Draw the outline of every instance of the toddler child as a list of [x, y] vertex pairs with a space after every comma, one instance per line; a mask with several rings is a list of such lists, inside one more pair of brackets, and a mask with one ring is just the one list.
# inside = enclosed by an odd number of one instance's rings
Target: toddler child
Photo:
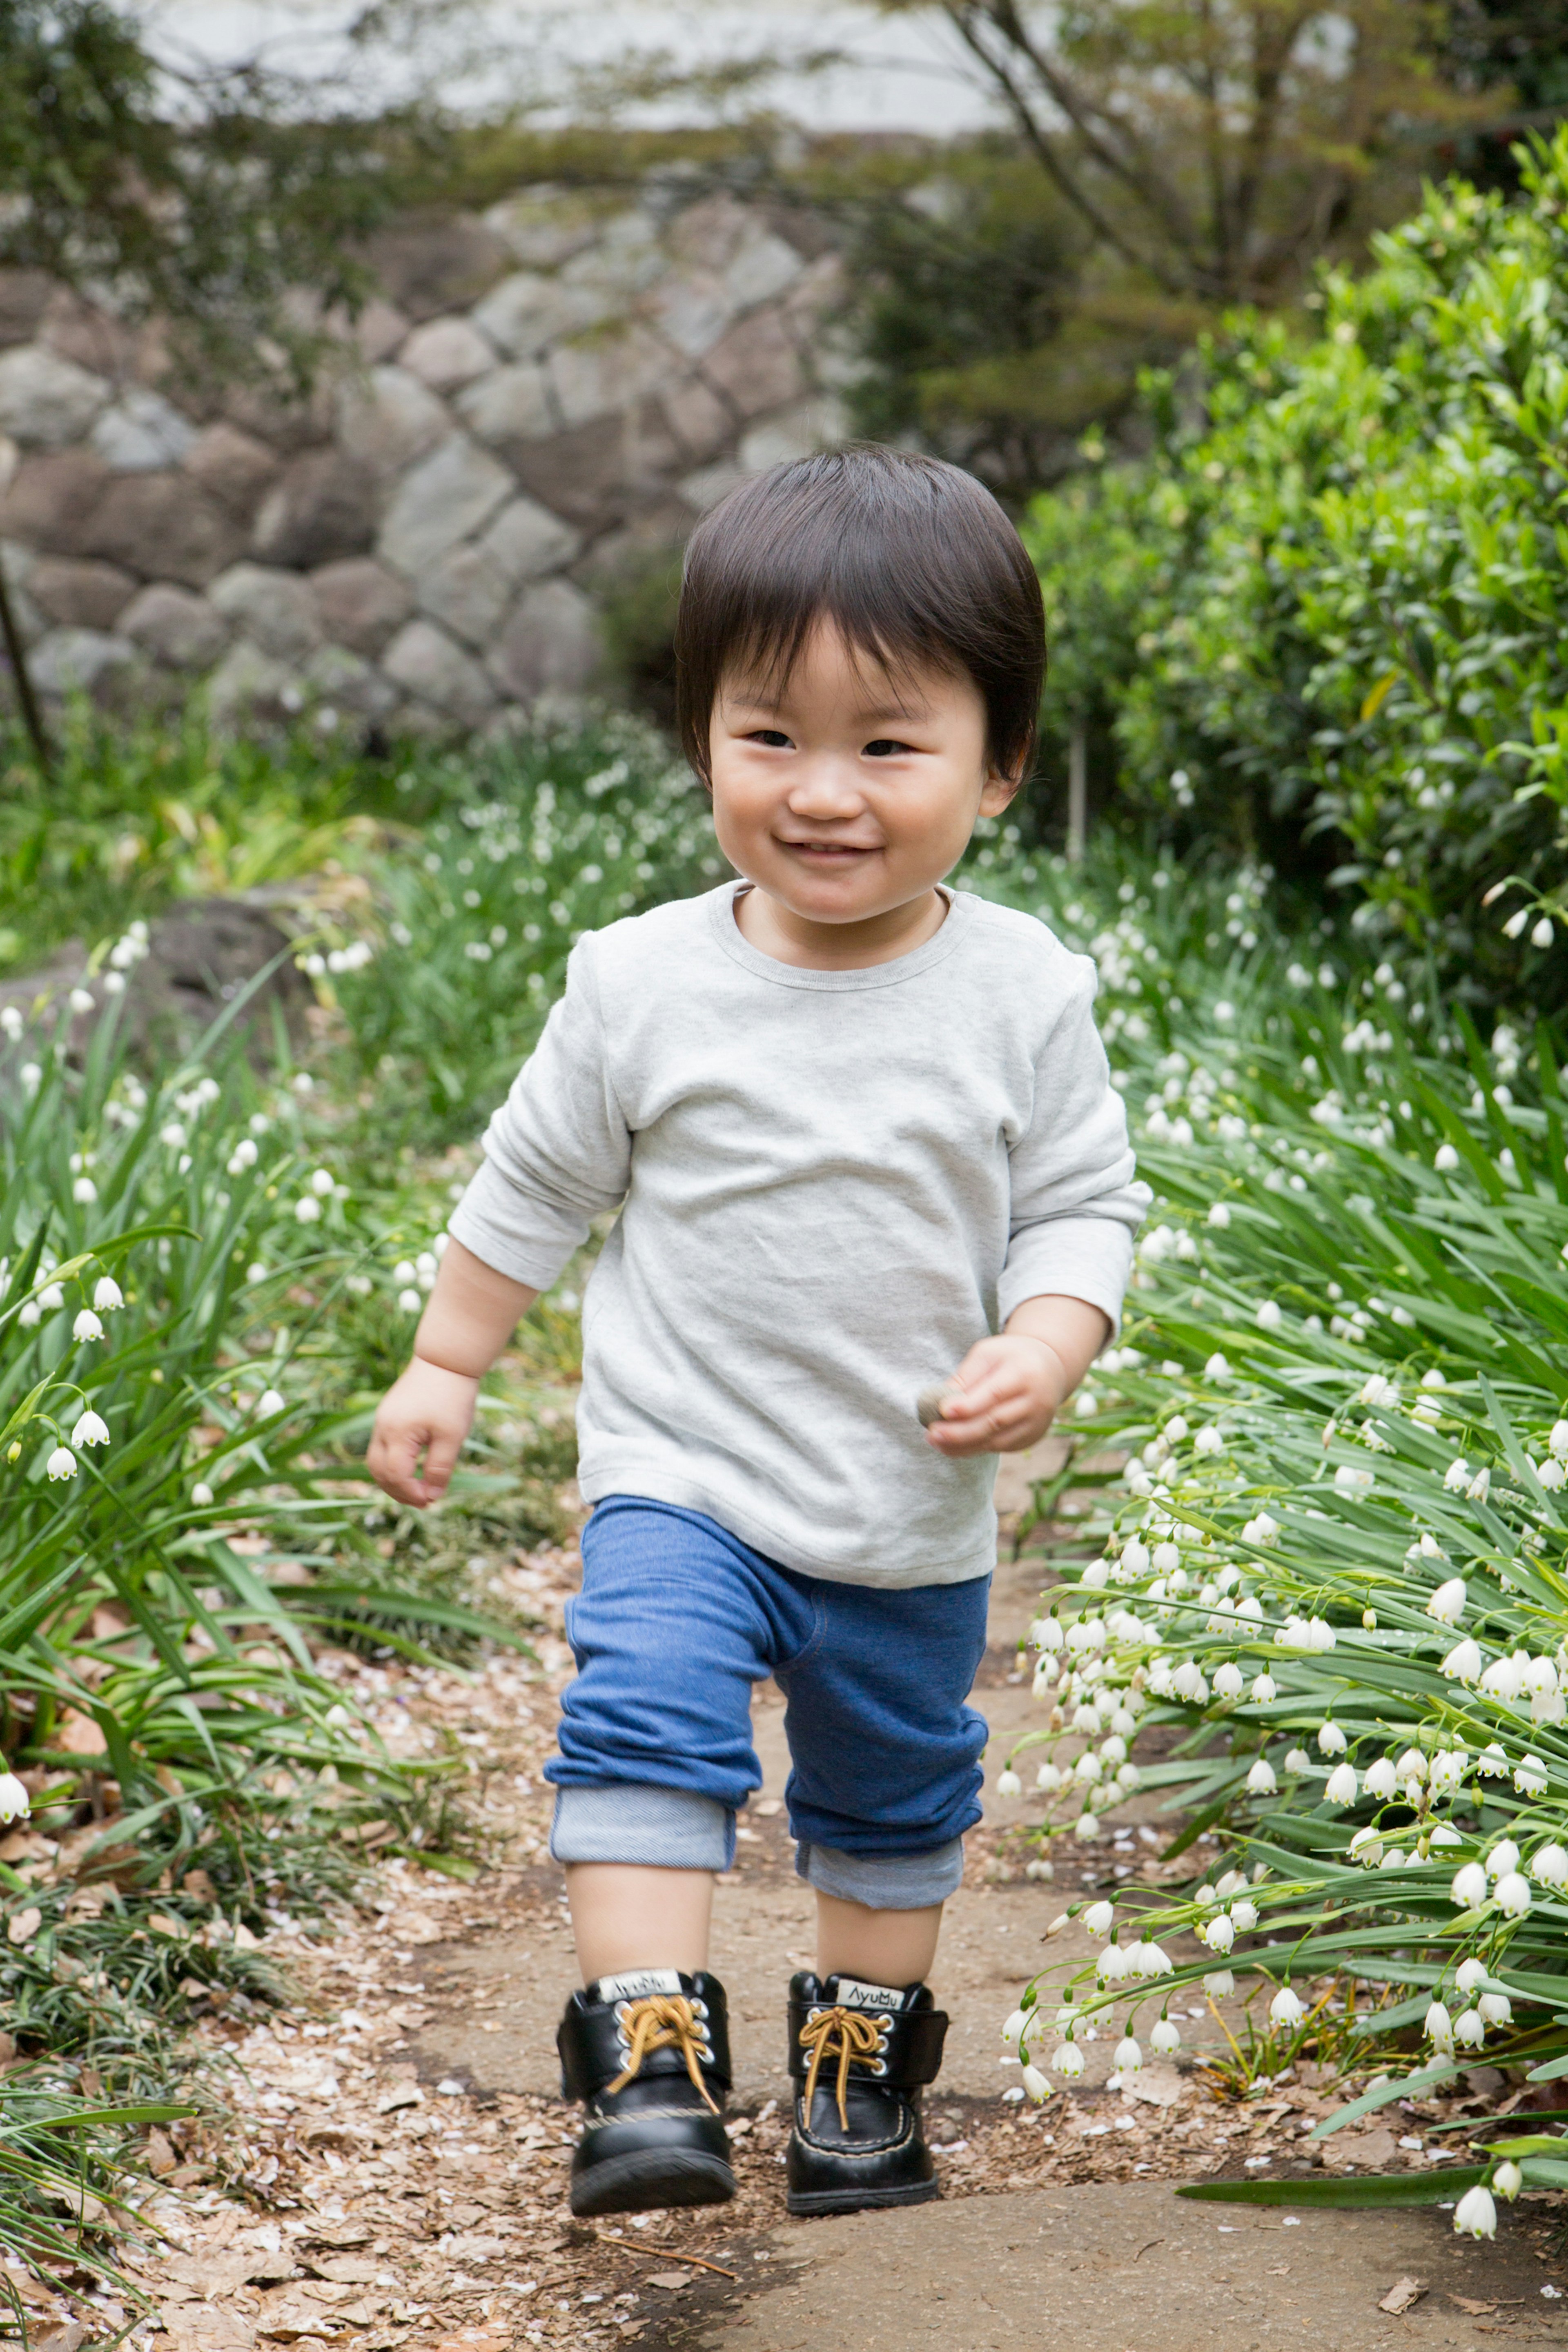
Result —
[[[926, 1983], [977, 1803], [986, 1724], [965, 1702], [984, 1650], [995, 1454], [1033, 1445], [1115, 1329], [1145, 1201], [1092, 1014], [1096, 973], [1036, 919], [942, 887], [980, 819], [1002, 813], [1028, 772], [1045, 658], [1040, 590], [1020, 539], [987, 491], [962, 470], [913, 454], [863, 446], [781, 465], [737, 488], [700, 523], [687, 554], [676, 647], [681, 735], [737, 880], [581, 938], [541, 1040], [489, 1128], [405, 1371], [379, 1409], [368, 1464], [389, 1494], [418, 1506], [440, 1496], [470, 1425], [479, 1379], [602, 1213], [616, 1213], [584, 1297], [579, 1485], [593, 1507], [567, 1628], [579, 1672], [563, 1697], [551, 1852], [564, 1866], [582, 1976], [559, 2033], [564, 2090], [587, 2106], [570, 2191], [580, 2216], [720, 2200], [734, 2191], [721, 2105], [731, 2080], [724, 1990], [706, 1968], [713, 1878], [733, 1861], [735, 1811], [761, 1783], [747, 1706], [752, 1685], [772, 1674], [787, 1698], [789, 1822], [817, 1911], [816, 1966], [790, 1981], [787, 2052], [795, 2091], [786, 2200], [797, 2214], [916, 2203], [938, 2193], [919, 2099], [938, 2071], [946, 2023]], [[945, 1378], [941, 1413], [923, 1428], [916, 1395]]]

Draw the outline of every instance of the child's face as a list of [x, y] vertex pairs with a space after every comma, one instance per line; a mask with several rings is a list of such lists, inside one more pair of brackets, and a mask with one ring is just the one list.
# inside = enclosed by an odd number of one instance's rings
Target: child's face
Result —
[[956, 865], [979, 817], [1000, 813], [1016, 788], [987, 764], [984, 702], [971, 679], [933, 668], [891, 677], [866, 656], [856, 657], [834, 628], [824, 624], [809, 638], [786, 683], [771, 688], [738, 674], [725, 679], [710, 721], [713, 810], [718, 843], [737, 870], [805, 922], [837, 924], [865, 922], [920, 898]]

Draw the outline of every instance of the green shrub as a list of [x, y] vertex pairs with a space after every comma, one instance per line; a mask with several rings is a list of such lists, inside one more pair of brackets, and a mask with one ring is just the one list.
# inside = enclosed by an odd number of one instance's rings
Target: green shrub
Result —
[[[1221, 836], [1303, 864], [1326, 835], [1334, 885], [1357, 894], [1352, 919], [1370, 947], [1401, 962], [1430, 954], [1462, 992], [1552, 1000], [1563, 983], [1563, 812], [1568, 801], [1568, 536], [1560, 521], [1568, 399], [1568, 131], [1533, 152], [1515, 203], [1453, 183], [1431, 192], [1417, 218], [1375, 241], [1376, 265], [1363, 279], [1326, 278], [1321, 333], [1304, 344], [1281, 322], [1243, 316], [1206, 348], [1205, 417], [1194, 426], [1170, 380], [1151, 385], [1149, 414], [1159, 441], [1152, 458], [1035, 507], [1030, 528], [1047, 597], [1057, 701], [1110, 708], [1128, 798], [1181, 818], [1193, 837]], [[1485, 892], [1513, 876], [1519, 883], [1484, 915]]]

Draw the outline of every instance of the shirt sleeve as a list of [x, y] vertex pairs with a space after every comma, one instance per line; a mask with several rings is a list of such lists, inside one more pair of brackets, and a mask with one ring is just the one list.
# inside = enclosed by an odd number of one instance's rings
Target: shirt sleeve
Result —
[[1092, 1014], [1097, 976], [1088, 958], [1075, 958], [1075, 985], [1039, 1055], [1032, 1122], [1012, 1149], [1010, 1243], [998, 1287], [998, 1311], [1002, 1324], [1027, 1298], [1046, 1295], [1071, 1296], [1102, 1308], [1116, 1334], [1131, 1267], [1133, 1237], [1152, 1198], [1148, 1186], [1137, 1180], [1123, 1103], [1110, 1083], [1109, 1062]]
[[537, 1046], [490, 1121], [483, 1140], [484, 1160], [449, 1219], [448, 1232], [484, 1263], [538, 1291], [547, 1290], [587, 1235], [593, 1217], [618, 1207], [629, 1184], [631, 1139], [612, 1081], [588, 938], [571, 951], [564, 992], [552, 1009]]

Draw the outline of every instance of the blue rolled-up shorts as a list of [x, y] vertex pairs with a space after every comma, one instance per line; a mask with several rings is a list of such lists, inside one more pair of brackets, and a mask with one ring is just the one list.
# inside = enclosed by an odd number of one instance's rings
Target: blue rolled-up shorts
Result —
[[799, 1874], [820, 1890], [878, 1908], [917, 1908], [943, 1900], [962, 1880], [962, 1833], [978, 1821], [985, 1720], [965, 1702], [984, 1651], [989, 1577], [908, 1590], [862, 1586], [813, 1578], [763, 1556], [703, 1513], [628, 1495], [601, 1500], [582, 1534], [583, 1589], [566, 1606], [566, 1631], [579, 1671], [563, 1696], [558, 1756], [545, 1771], [558, 1791], [550, 1850], [559, 1862], [615, 1862], [723, 1871], [734, 1862], [736, 1810], [762, 1782], [750, 1725], [750, 1686], [772, 1674], [784, 1692], [793, 1769], [784, 1792]]

